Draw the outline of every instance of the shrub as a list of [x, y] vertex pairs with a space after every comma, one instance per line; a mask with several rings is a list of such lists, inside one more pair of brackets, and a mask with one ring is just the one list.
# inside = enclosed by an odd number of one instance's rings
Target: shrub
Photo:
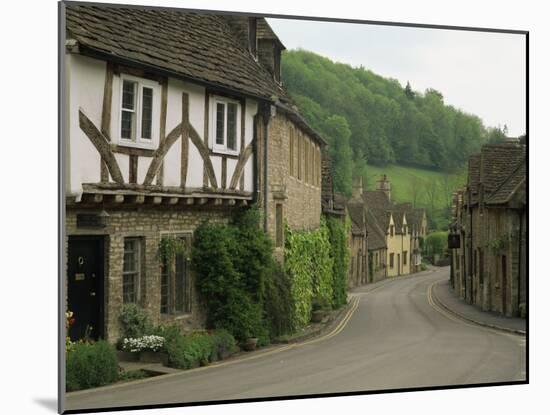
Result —
[[270, 333], [271, 339], [292, 332], [292, 311], [291, 282], [288, 276], [279, 264], [275, 263], [271, 272], [267, 277], [265, 281], [265, 288], [264, 309]]
[[260, 345], [269, 341], [269, 334], [266, 329], [263, 314], [264, 280], [269, 273], [273, 262], [272, 255], [272, 245], [268, 236], [264, 234], [259, 225], [259, 211], [254, 208], [238, 216], [232, 225], [224, 225], [203, 223], [195, 231], [192, 255], [192, 262], [197, 274], [197, 287], [206, 304], [207, 327], [217, 329], [223, 328], [228, 330], [242, 343], [249, 337], [258, 337]]
[[[348, 218], [344, 224], [341, 220], [334, 218], [327, 218], [326, 221], [331, 248], [330, 253], [333, 259], [332, 280], [332, 307], [337, 308], [347, 303], [348, 270], [350, 257], [348, 239], [349, 228], [350, 224]], [[368, 263], [372, 266], [372, 261]], [[372, 276], [372, 268], [370, 271]]]
[[118, 378], [118, 363], [115, 349], [112, 345], [105, 341], [99, 341], [95, 343], [79, 343], [75, 344], [73, 351], [67, 354], [66, 369], [66, 390], [71, 391], [96, 387], [109, 384], [115, 382]]
[[150, 333], [153, 327], [150, 321], [148, 314], [141, 308], [134, 304], [125, 304], [122, 309], [119, 319], [121, 331], [121, 338], [135, 338], [143, 336]]
[[198, 332], [185, 336], [180, 334], [171, 338], [166, 344], [166, 351], [168, 355], [168, 365], [180, 369], [188, 369], [193, 367], [197, 364], [206, 365], [211, 359], [215, 350], [213, 337], [204, 332]]
[[428, 256], [434, 257], [435, 254], [441, 256], [445, 255], [447, 248], [447, 244], [448, 232], [441, 231], [439, 232], [433, 232], [427, 235], [425, 242], [426, 254]]
[[317, 304], [322, 308], [331, 307], [333, 298], [333, 268], [334, 262], [330, 254], [331, 247], [329, 241], [329, 233], [325, 221], [322, 220], [320, 229], [313, 231], [291, 231], [287, 226], [285, 244], [285, 269], [291, 278], [292, 320], [292, 329], [296, 330], [308, 324], [311, 318], [313, 303]]
[[224, 329], [221, 329], [213, 331], [212, 338], [214, 346], [214, 353], [211, 360], [214, 360], [216, 357], [219, 358], [226, 353], [231, 353], [235, 352], [237, 348], [237, 344], [235, 339], [230, 332]]

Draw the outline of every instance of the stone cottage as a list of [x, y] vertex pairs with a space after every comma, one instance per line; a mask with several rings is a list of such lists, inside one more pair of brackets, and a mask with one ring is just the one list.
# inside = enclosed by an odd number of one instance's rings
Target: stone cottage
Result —
[[363, 188], [361, 176], [354, 178], [352, 196], [347, 202], [347, 208], [351, 223], [350, 248], [350, 266], [349, 287], [351, 288], [366, 284], [370, 280], [368, 266], [368, 243], [367, 216], [366, 207], [362, 199]]
[[493, 311], [509, 316], [526, 316], [526, 288], [527, 282], [526, 265], [527, 205], [526, 194], [527, 188], [526, 145], [510, 139], [507, 143], [482, 146], [481, 153], [471, 157], [469, 161], [467, 185], [465, 189], [457, 192], [454, 199], [454, 217], [451, 226], [451, 233], [457, 239], [449, 246], [452, 250], [452, 283], [456, 292], [468, 302], [478, 305], [484, 310]]
[[421, 241], [427, 234], [427, 221], [425, 209], [413, 208], [411, 203], [396, 204], [391, 199], [391, 184], [385, 174], [378, 181], [376, 190], [363, 192], [363, 198], [367, 211], [367, 230], [369, 234], [369, 267], [373, 272], [373, 279], [403, 275], [420, 271], [420, 267], [422, 259], [421, 252]]
[[[263, 18], [236, 17], [192, 13], [183, 11], [128, 8], [122, 6], [70, 4], [61, 6], [65, 15], [64, 94], [62, 101], [65, 118], [62, 126], [63, 174], [65, 181], [65, 238], [67, 307], [75, 313], [76, 323], [71, 332], [73, 338], [81, 337], [86, 333], [113, 341], [118, 337], [118, 318], [123, 305], [133, 303], [145, 308], [155, 323], [174, 323], [185, 329], [203, 325], [203, 315], [189, 264], [189, 249], [195, 228], [204, 220], [226, 223], [234, 212], [257, 202], [265, 214], [265, 229], [272, 235], [280, 256], [284, 242], [284, 220], [293, 228], [312, 229], [318, 227], [321, 208], [321, 151], [325, 142], [301, 117], [280, 82], [280, 53], [284, 47]], [[180, 240], [187, 249], [170, 263], [161, 263], [158, 254], [160, 241], [169, 236]]]

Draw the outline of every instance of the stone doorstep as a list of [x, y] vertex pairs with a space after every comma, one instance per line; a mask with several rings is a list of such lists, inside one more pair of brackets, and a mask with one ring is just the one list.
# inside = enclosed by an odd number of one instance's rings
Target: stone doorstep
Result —
[[175, 373], [181, 370], [177, 369], [164, 366], [160, 363], [153, 363], [131, 362], [119, 361], [119, 365], [125, 372], [132, 371], [141, 370], [152, 373], [157, 375]]

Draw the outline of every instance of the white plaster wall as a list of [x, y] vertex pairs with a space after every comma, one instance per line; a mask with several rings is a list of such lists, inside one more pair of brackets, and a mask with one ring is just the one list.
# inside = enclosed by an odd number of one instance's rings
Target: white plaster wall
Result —
[[[185, 91], [189, 96], [189, 120], [202, 140], [204, 133], [204, 108], [205, 92], [204, 88], [185, 82], [173, 79], [169, 79], [168, 84], [166, 130], [167, 134], [182, 121], [182, 95]], [[180, 186], [181, 152], [181, 138], [174, 145], [165, 157], [164, 184], [168, 186]], [[198, 151], [190, 140], [189, 143], [189, 150], [188, 173], [186, 187], [202, 187], [203, 181], [203, 161]]]
[[[238, 160], [234, 159], [227, 159], [227, 180], [226, 187], [229, 188]], [[238, 184], [237, 187], [238, 189]]]
[[257, 112], [258, 106], [257, 101], [249, 99], [246, 100], [245, 129], [245, 148], [252, 141], [254, 132], [253, 131], [253, 119]]
[[181, 186], [181, 138], [175, 142], [165, 156], [164, 161], [164, 186]]
[[203, 161], [199, 153], [194, 144], [191, 141], [189, 144], [189, 159], [187, 175], [186, 183], [186, 187], [191, 188], [201, 188], [203, 185]]
[[218, 187], [221, 187], [221, 157], [219, 156], [211, 155], [211, 160], [215, 175]]
[[[78, 122], [78, 109], [80, 108], [100, 130], [106, 67], [106, 62], [77, 55], [68, 54], [67, 59], [68, 111], [69, 115], [68, 124], [69, 139], [67, 145], [68, 168], [67, 181], [67, 193], [81, 192], [81, 183], [96, 183], [100, 181], [100, 156], [94, 146], [80, 129]], [[166, 134], [170, 133], [182, 120], [182, 92], [189, 93], [190, 123], [204, 142], [205, 114], [205, 88], [188, 82], [168, 79]], [[181, 146], [180, 138], [166, 154], [164, 162], [164, 185], [169, 186], [180, 186]], [[199, 188], [203, 186], [203, 160], [194, 145], [189, 140], [189, 161], [186, 187]], [[118, 137], [120, 110], [120, 76], [114, 75], [113, 83], [112, 111], [110, 131], [112, 142], [121, 145]], [[257, 112], [257, 101], [247, 98], [245, 116], [245, 147], [253, 140], [253, 118]], [[156, 141], [152, 149], [158, 149], [161, 87], [155, 90], [153, 135]], [[129, 180], [129, 156], [116, 152], [115, 157], [118, 163], [125, 182]], [[143, 183], [151, 161], [151, 157], [138, 157], [138, 183]], [[252, 156], [244, 168], [245, 180], [245, 190], [252, 191], [253, 185]], [[221, 186], [221, 157], [215, 155], [212, 160], [217, 182]], [[228, 158], [227, 168], [227, 186], [230, 183], [237, 161]]]
[[68, 175], [70, 176], [67, 190], [67, 194], [81, 193], [81, 183], [94, 183], [100, 181], [100, 155], [89, 139], [80, 128], [78, 112], [80, 108], [92, 122], [100, 129], [106, 64], [102, 61], [76, 55], [67, 54], [67, 69], [69, 73], [68, 112], [69, 135], [68, 156], [70, 160]]
[[[128, 183], [129, 179], [129, 155], [119, 153], [115, 153], [114, 155], [116, 159], [120, 169], [123, 179], [125, 183]], [[139, 166], [139, 162], [138, 160], [138, 164]]]
[[244, 185], [244, 190], [247, 191], [252, 192], [253, 190], [253, 155], [252, 155], [247, 162], [244, 168], [244, 178], [245, 176]]
[[151, 163], [153, 158], [151, 157], [139, 157], [138, 160], [137, 183], [143, 183], [149, 167]]

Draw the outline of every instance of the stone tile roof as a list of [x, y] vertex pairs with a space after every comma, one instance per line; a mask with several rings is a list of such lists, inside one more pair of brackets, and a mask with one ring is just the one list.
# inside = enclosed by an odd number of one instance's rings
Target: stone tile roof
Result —
[[363, 191], [363, 199], [369, 208], [373, 209], [390, 210], [393, 206], [390, 200], [386, 194], [382, 191], [376, 190]]
[[[124, 6], [68, 4], [66, 10], [66, 19], [68, 36], [77, 40], [79, 47], [104, 54], [108, 56], [142, 64], [148, 67], [214, 86], [218, 86], [236, 92], [273, 101], [277, 99], [290, 102], [285, 90], [275, 81], [265, 68], [253, 58], [248, 49], [243, 46], [226, 16], [210, 14], [200, 14], [186, 11], [139, 8], [124, 8]], [[268, 23], [261, 21], [262, 33], [268, 33]]]
[[503, 181], [514, 171], [518, 164], [525, 160], [526, 156], [526, 146], [512, 143], [506, 143], [495, 145], [484, 145], [481, 152], [480, 175], [480, 182], [482, 183], [484, 192], [491, 193], [496, 190]]
[[[482, 196], [486, 201], [492, 200], [494, 192], [499, 189], [518, 167], [522, 163], [526, 161], [526, 146], [516, 143], [503, 143], [501, 144], [489, 144], [482, 146], [481, 153], [470, 157], [468, 169], [468, 186], [471, 192], [469, 204], [477, 204]], [[500, 198], [505, 197], [506, 188], [501, 190]], [[479, 193], [482, 188], [483, 195]]]
[[363, 234], [366, 225], [365, 218], [364, 205], [355, 201], [350, 201], [347, 205], [348, 212], [351, 220], [352, 229], [352, 233], [358, 235]]
[[393, 206], [390, 200], [386, 194], [383, 191], [375, 190], [373, 191], [364, 191], [362, 195], [363, 200], [367, 207], [371, 212], [380, 228], [384, 230], [384, 234], [386, 229], [388, 229], [390, 221], [391, 214], [391, 210]]
[[487, 204], [505, 204], [509, 202], [515, 194], [521, 193], [521, 197], [523, 198], [522, 203], [526, 204], [525, 194], [526, 178], [526, 161], [524, 160], [517, 165], [515, 169], [494, 191], [486, 201]]
[[368, 250], [375, 250], [382, 249], [386, 248], [386, 243], [385, 232], [381, 228], [376, 217], [370, 208], [366, 208], [366, 219], [368, 238]]

